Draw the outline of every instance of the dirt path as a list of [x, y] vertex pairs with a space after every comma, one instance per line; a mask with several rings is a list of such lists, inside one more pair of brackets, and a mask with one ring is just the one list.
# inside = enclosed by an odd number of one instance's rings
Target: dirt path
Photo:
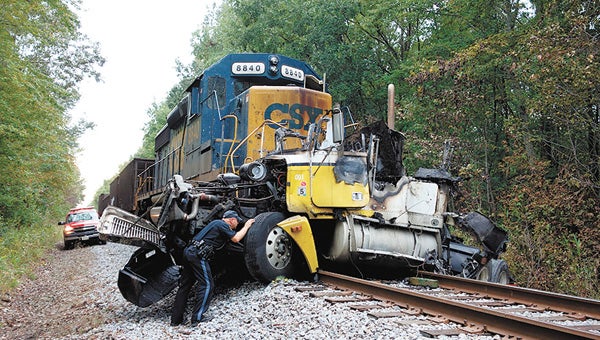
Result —
[[91, 275], [95, 255], [90, 246], [63, 251], [61, 244], [47, 254], [46, 260], [35, 272], [35, 277], [24, 282], [16, 289], [8, 295], [3, 296], [0, 305], [0, 336], [4, 339], [25, 339], [54, 338], [76, 334], [82, 334], [104, 322], [104, 317], [97, 307], [93, 297], [98, 284]]

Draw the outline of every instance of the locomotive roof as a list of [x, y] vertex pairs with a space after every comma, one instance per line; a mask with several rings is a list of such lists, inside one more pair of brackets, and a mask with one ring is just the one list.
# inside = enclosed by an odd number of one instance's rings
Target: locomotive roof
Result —
[[[310, 65], [305, 62], [279, 54], [267, 53], [235, 53], [233, 54], [229, 54], [202, 71], [188, 87], [185, 92], [189, 92], [193, 87], [198, 86], [201, 79], [205, 76], [224, 74], [231, 74], [231, 66], [235, 63], [262, 63], [269, 64], [269, 60], [272, 56], [276, 56], [279, 60], [278, 65], [284, 65], [303, 70], [306, 80], [315, 83], [319, 83], [322, 87], [322, 79], [314, 70]], [[265, 76], [272, 79], [276, 79], [280, 75], [273, 75], [266, 71], [260, 76]]]

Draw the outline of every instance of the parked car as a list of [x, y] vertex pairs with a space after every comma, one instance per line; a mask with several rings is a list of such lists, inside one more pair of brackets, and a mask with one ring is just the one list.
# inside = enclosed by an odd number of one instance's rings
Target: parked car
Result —
[[65, 221], [58, 222], [58, 225], [64, 226], [63, 229], [64, 249], [72, 249], [76, 242], [87, 243], [94, 243], [105, 244], [107, 241], [100, 240], [98, 231], [99, 221], [99, 217], [97, 211], [92, 207], [87, 207], [83, 208], [79, 208], [71, 209], [66, 216]]

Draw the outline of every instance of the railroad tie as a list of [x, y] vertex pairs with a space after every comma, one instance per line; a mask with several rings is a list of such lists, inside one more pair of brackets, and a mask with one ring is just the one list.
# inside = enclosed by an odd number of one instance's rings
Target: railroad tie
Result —
[[410, 277], [408, 280], [409, 284], [417, 286], [422, 286], [432, 288], [439, 288], [439, 284], [437, 280], [415, 277]]
[[307, 292], [322, 291], [326, 289], [325, 287], [321, 286], [298, 286], [300, 287], [295, 287], [295, 290], [299, 292]]
[[313, 291], [309, 293], [310, 298], [311, 297], [321, 297], [340, 296], [344, 296], [351, 295], [354, 293], [350, 291]]
[[364, 312], [365, 311], [371, 311], [369, 310], [384, 308], [384, 306], [383, 305], [379, 303], [374, 303], [376, 304], [356, 304], [348, 305], [349, 308], [353, 310]]
[[372, 300], [372, 297], [366, 296], [344, 296], [340, 297], [325, 297], [325, 301], [329, 302], [330, 303], [342, 303], [359, 302]]
[[406, 315], [403, 311], [373, 311], [375, 312], [371, 312], [367, 313], [368, 316], [373, 317], [377, 319], [382, 318], [401, 317], [407, 316]]
[[465, 326], [457, 328], [447, 329], [420, 330], [420, 333], [425, 336], [431, 337], [435, 337], [443, 335], [448, 336], [470, 335], [477, 334], [482, 335], [487, 332], [485, 327], [473, 325]]

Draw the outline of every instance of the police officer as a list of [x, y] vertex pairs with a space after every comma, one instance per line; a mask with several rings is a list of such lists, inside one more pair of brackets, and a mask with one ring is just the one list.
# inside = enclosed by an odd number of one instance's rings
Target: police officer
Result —
[[182, 323], [187, 300], [190, 291], [194, 283], [198, 281], [198, 290], [197, 301], [194, 307], [191, 319], [192, 326], [195, 326], [198, 322], [209, 321], [210, 318], [203, 316], [207, 309], [212, 298], [214, 284], [209, 263], [216, 249], [222, 248], [228, 240], [236, 243], [243, 239], [249, 229], [254, 222], [254, 219], [249, 219], [239, 231], [235, 231], [242, 218], [233, 210], [229, 210], [224, 213], [222, 219], [212, 221], [202, 229], [199, 233], [195, 235], [190, 244], [184, 249], [184, 265], [179, 288], [175, 299], [171, 317], [171, 325], [174, 326]]

